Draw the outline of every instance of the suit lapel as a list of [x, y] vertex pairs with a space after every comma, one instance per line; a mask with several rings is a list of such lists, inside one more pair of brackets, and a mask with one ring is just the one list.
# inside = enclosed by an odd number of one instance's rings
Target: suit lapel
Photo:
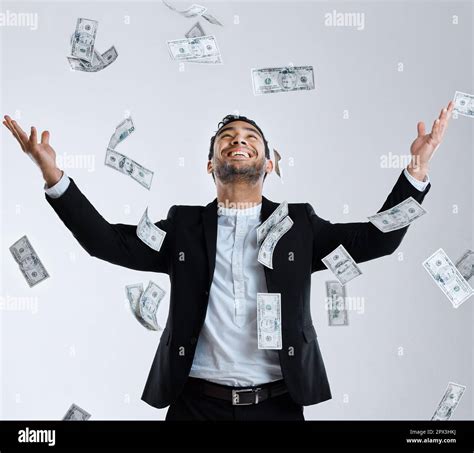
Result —
[[209, 277], [208, 284], [208, 288], [210, 288], [212, 283], [213, 275], [215, 267], [216, 249], [217, 233], [217, 198], [216, 198], [204, 208], [203, 214], [203, 223], [208, 262]]
[[[273, 212], [278, 206], [278, 204], [262, 196], [261, 222], [263, 223]], [[270, 292], [277, 292], [273, 286], [271, 269], [267, 268], [268, 267], [262, 265], [264, 270], [265, 278], [267, 286], [267, 290], [270, 294]]]
[[262, 206], [261, 210], [260, 217], [262, 223], [267, 219], [278, 206], [278, 204], [270, 200], [263, 196], [262, 197]]

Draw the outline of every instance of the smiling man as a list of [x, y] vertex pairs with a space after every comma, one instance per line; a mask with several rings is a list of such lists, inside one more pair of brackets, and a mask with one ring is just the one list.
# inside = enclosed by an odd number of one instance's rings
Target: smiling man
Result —
[[[159, 252], [148, 247], [136, 235], [136, 225], [111, 224], [102, 217], [70, 178], [56, 166], [56, 153], [49, 144], [50, 132], [44, 131], [38, 144], [36, 128], [32, 127], [29, 136], [7, 115], [3, 124], [12, 132], [22, 148], [38, 165], [45, 181], [46, 199], [73, 235], [91, 256], [135, 270], [165, 273], [170, 276], [171, 287], [169, 315], [141, 399], [157, 408], [169, 407], [166, 420], [304, 420], [303, 406], [320, 403], [332, 397], [310, 310], [311, 273], [325, 269], [321, 259], [342, 243], [357, 264], [393, 253], [402, 241], [408, 227], [384, 234], [369, 222], [333, 223], [318, 217], [309, 203], [290, 203], [287, 208], [294, 225], [281, 237], [273, 251], [273, 270], [258, 262], [257, 229], [280, 205], [262, 196], [264, 179], [273, 169], [267, 141], [262, 131], [255, 122], [243, 116], [228, 115], [218, 126], [217, 132], [211, 139], [207, 170], [214, 177], [218, 197], [206, 206], [173, 205], [166, 218], [154, 224], [167, 233]], [[441, 112], [428, 135], [423, 122], [417, 123], [418, 135], [411, 146], [412, 162], [403, 170], [379, 212], [390, 208], [411, 196], [421, 204], [429, 190], [428, 163], [443, 138], [454, 105], [451, 101]], [[281, 298], [282, 347], [278, 350], [259, 349], [257, 337], [257, 293], [279, 293]]]

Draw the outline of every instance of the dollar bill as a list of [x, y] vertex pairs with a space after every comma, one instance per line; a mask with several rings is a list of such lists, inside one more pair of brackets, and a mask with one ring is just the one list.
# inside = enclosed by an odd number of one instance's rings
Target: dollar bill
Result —
[[161, 330], [157, 320], [157, 312], [161, 301], [166, 293], [161, 287], [154, 282], [150, 281], [147, 287], [140, 297], [139, 302], [139, 307], [140, 317], [154, 330]]
[[466, 386], [457, 383], [449, 382], [447, 388], [432, 417], [431, 420], [449, 420], [457, 407], [466, 389]]
[[273, 256], [274, 250], [277, 244], [280, 239], [293, 225], [292, 219], [287, 215], [284, 219], [272, 227], [272, 228], [266, 236], [262, 244], [259, 249], [258, 256], [258, 261], [262, 264], [271, 269], [273, 269]]
[[75, 404], [72, 404], [65, 415], [62, 420], [69, 421], [84, 421], [88, 420], [91, 416], [89, 413]]
[[91, 62], [86, 61], [76, 57], [67, 57], [69, 62], [72, 69], [87, 72], [94, 72], [98, 70], [104, 65], [104, 61], [101, 54], [95, 49], [93, 51], [93, 56]]
[[166, 235], [166, 232], [162, 230], [152, 223], [148, 216], [148, 209], [147, 207], [137, 227], [137, 235], [141, 240], [143, 242], [151, 248], [157, 251], [160, 251], [163, 241]]
[[[95, 47], [95, 33], [94, 36], [94, 42], [92, 48], [92, 53], [91, 57], [84, 58], [79, 50], [77, 46], [78, 35], [77, 31], [71, 35], [71, 56], [67, 57], [69, 64], [73, 70], [87, 72], [97, 72], [103, 70], [115, 61], [118, 56], [118, 53], [114, 45], [101, 54]], [[79, 22], [82, 19], [78, 19]]]
[[92, 62], [94, 48], [98, 25], [98, 21], [82, 18], [78, 18], [77, 21], [71, 48], [71, 56], [78, 58], [87, 62]]
[[[117, 58], [118, 54], [114, 46], [112, 46], [109, 50], [105, 51], [101, 56], [97, 51], [97, 56], [93, 59], [92, 63], [87, 63], [83, 61], [79, 60], [79, 58], [67, 57], [67, 58], [72, 69], [76, 71], [90, 72], [94, 72], [101, 71], [112, 64]], [[94, 54], [96, 53], [94, 50]]]
[[341, 244], [333, 251], [325, 257], [322, 260], [328, 269], [330, 269], [342, 285], [344, 285], [351, 280], [361, 275], [363, 273], [343, 245]]
[[77, 58], [71, 57], [68, 56], [67, 59], [71, 67], [74, 71], [80, 71], [89, 72], [82, 64], [81, 60]]
[[257, 323], [258, 345], [258, 349], [282, 349], [282, 337], [281, 314], [281, 293], [257, 293]]
[[111, 47], [101, 54], [102, 59], [104, 62], [104, 68], [108, 66], [116, 60], [118, 56], [118, 53], [115, 47], [116, 46], [111, 46]]
[[136, 181], [149, 190], [150, 189], [154, 173], [150, 170], [144, 167], [128, 157], [112, 149], [108, 148], [106, 152], [105, 165], [110, 167], [124, 174], [129, 176]]
[[189, 39], [190, 38], [194, 38], [204, 36], [206, 35], [200, 23], [196, 22], [191, 28], [188, 32], [185, 33], [185, 37]]
[[212, 35], [205, 35], [192, 38], [185, 38], [167, 41], [169, 52], [172, 59], [179, 61], [184, 61], [198, 63], [204, 63], [221, 64], [222, 60], [218, 46], [215, 37]]
[[464, 254], [456, 263], [456, 267], [466, 281], [470, 280], [474, 275], [474, 252], [468, 249]]
[[257, 69], [251, 69], [252, 82], [254, 95], [259, 95], [271, 93], [305, 90], [311, 90], [315, 88], [313, 66], [290, 66], [288, 67], [265, 68]]
[[207, 8], [203, 6], [195, 4], [192, 4], [191, 6], [184, 10], [179, 10], [174, 7], [163, 0], [162, 0], [165, 5], [171, 10], [176, 12], [184, 17], [189, 18], [195, 17], [201, 15], [207, 11]]
[[32, 287], [49, 277], [49, 275], [26, 235], [24, 235], [12, 245], [9, 249], [13, 257], [19, 266], [20, 270], [22, 273], [29, 286]]
[[139, 303], [140, 298], [143, 293], [143, 284], [139, 283], [140, 284], [136, 284], [128, 285], [125, 287], [127, 299], [128, 299], [132, 312], [139, 323], [143, 326], [150, 330], [155, 330], [152, 326], [147, 323], [141, 316], [140, 312]]
[[130, 307], [133, 313], [139, 312], [139, 309], [138, 302], [143, 292], [143, 285], [142, 283], [138, 283], [136, 284], [126, 285], [125, 290], [127, 298], [130, 304]]
[[288, 203], [284, 200], [273, 212], [257, 229], [257, 243], [258, 247], [260, 247], [268, 233], [274, 225], [280, 222], [285, 217], [288, 215]]
[[381, 231], [385, 233], [397, 230], [407, 226], [427, 212], [413, 197], [409, 197], [395, 206], [389, 209], [368, 217], [369, 221]]
[[79, 60], [80, 66], [81, 67], [77, 67], [77, 62], [72, 62], [73, 58], [69, 57], [68, 58], [72, 68], [76, 70], [80, 70], [86, 72], [97, 72], [104, 69], [114, 62], [118, 56], [118, 52], [114, 46], [109, 49], [101, 54], [94, 50], [94, 57], [92, 63], [83, 62]]
[[210, 23], [216, 25], [223, 26], [223, 24], [210, 14], [206, 12], [207, 13], [203, 13], [201, 16]]
[[109, 141], [108, 148], [114, 150], [118, 144], [125, 140], [131, 133], [135, 131], [135, 127], [133, 121], [131, 117], [127, 117], [117, 125], [115, 130]]
[[283, 183], [282, 173], [282, 169], [280, 165], [281, 157], [280, 153], [275, 149], [273, 149], [275, 164], [275, 173], [279, 176]]
[[474, 95], [457, 91], [456, 90], [454, 98], [454, 111], [455, 111], [462, 115], [473, 118], [474, 116]]
[[450, 301], [455, 309], [457, 308], [464, 302], [474, 294], [474, 291], [447, 255], [441, 247], [422, 263], [424, 267], [434, 281]]
[[345, 287], [338, 281], [326, 281], [326, 296], [328, 315], [329, 326], [346, 326], [349, 324], [348, 319], [348, 312], [346, 306], [346, 296]]

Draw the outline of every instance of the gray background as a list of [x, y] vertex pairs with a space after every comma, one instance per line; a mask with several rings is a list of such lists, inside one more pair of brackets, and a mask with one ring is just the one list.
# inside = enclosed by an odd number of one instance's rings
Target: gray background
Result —
[[[363, 221], [380, 208], [403, 168], [381, 168], [381, 155], [407, 155], [416, 134], [416, 121], [424, 120], [428, 129], [456, 90], [473, 93], [472, 2], [442, 2], [223, 2], [203, 3], [225, 26], [219, 27], [200, 20], [206, 32], [215, 35], [225, 63], [219, 66], [185, 64], [184, 72], [168, 55], [166, 40], [181, 38], [196, 20], [183, 18], [158, 2], [33, 3], [3, 2], [1, 10], [38, 13], [38, 30], [1, 26], [1, 114], [17, 115], [22, 126], [51, 130], [51, 143], [58, 154], [95, 159], [94, 167], [62, 166], [108, 221], [137, 224], [147, 204], [154, 221], [164, 217], [172, 204], [207, 204], [216, 196], [214, 183], [205, 170], [209, 140], [222, 116], [236, 111], [255, 119], [283, 157], [284, 184], [273, 174], [265, 182], [264, 195], [275, 201], [310, 202], [320, 216], [335, 222]], [[165, 411], [149, 407], [140, 398], [160, 335], [143, 329], [133, 318], [125, 300], [124, 285], [152, 279], [169, 291], [167, 275], [132, 271], [90, 257], [78, 244], [45, 201], [41, 174], [2, 126], [1, 139], [1, 297], [31, 298], [33, 308], [22, 310], [1, 309], [1, 419], [60, 419], [73, 401], [91, 413], [94, 419], [164, 419]], [[445, 140], [433, 157], [430, 173], [432, 188], [423, 205], [430, 213], [412, 224], [401, 246], [393, 255], [360, 265], [364, 274], [347, 285], [347, 295], [364, 299], [364, 313], [349, 312], [350, 326], [329, 328], [324, 305], [325, 281], [333, 279], [328, 270], [312, 275], [312, 313], [333, 394], [331, 401], [305, 408], [306, 419], [430, 419], [450, 380], [468, 386], [453, 419], [473, 419], [472, 299], [455, 310], [421, 266], [422, 261], [441, 246], [454, 261], [473, 244], [472, 119], [461, 116], [451, 121]], [[99, 20], [96, 47], [103, 52], [114, 43], [119, 53], [116, 63], [96, 75], [70, 71], [66, 58], [77, 16]], [[290, 65], [314, 65], [316, 90], [254, 97], [251, 86], [250, 68]], [[131, 113], [137, 130], [117, 149], [155, 171], [151, 192], [102, 164], [109, 138], [127, 110]], [[30, 290], [7, 248], [26, 233], [52, 277]], [[324, 26], [324, 14], [332, 11], [365, 13], [365, 30]], [[168, 297], [160, 307], [159, 320], [164, 325], [168, 309]], [[459, 16], [459, 25], [452, 25], [452, 15]], [[192, 2], [175, 4], [183, 9]]]

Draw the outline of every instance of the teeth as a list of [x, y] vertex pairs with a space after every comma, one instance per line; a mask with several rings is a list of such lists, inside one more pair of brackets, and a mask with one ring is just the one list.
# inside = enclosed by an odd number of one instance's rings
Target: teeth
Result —
[[237, 151], [236, 152], [232, 152], [231, 155], [231, 156], [242, 155], [246, 157], [250, 157], [249, 154], [245, 153], [246, 152]]

